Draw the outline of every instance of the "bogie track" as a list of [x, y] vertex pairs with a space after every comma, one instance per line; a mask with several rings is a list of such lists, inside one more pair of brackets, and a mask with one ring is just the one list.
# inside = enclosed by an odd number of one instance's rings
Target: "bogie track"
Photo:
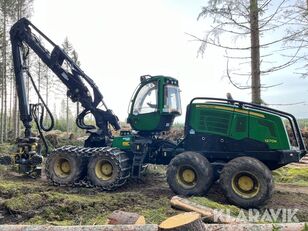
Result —
[[[131, 167], [126, 153], [116, 148], [108, 147], [97, 147], [93, 148], [72, 146], [64, 146], [54, 150], [54, 151], [47, 156], [45, 167], [46, 176], [49, 182], [50, 183], [56, 186], [83, 187], [94, 188], [92, 187], [100, 188], [103, 190], [113, 190], [125, 184], [130, 175]], [[108, 165], [98, 165], [103, 161], [107, 161]], [[106, 173], [106, 177], [102, 177], [101, 173]]]

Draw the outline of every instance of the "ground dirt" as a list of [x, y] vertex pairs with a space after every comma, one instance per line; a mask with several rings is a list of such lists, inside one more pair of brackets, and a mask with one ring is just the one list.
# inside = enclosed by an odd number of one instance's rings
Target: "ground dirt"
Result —
[[[98, 189], [80, 188], [56, 187], [48, 185], [46, 178], [32, 179], [20, 175], [4, 169], [1, 170], [0, 179], [0, 224], [41, 224], [64, 225], [81, 225], [105, 224], [108, 214], [118, 209], [132, 212], [136, 212], [146, 217], [147, 223], [159, 223], [165, 219], [180, 212], [171, 208], [169, 202], [170, 198], [174, 195], [166, 183], [165, 168], [161, 166], [150, 166], [142, 180], [137, 181], [131, 180], [125, 185], [119, 189], [113, 192], [102, 192]], [[275, 209], [281, 208], [294, 209], [298, 209], [297, 218], [301, 221], [308, 221], [308, 187], [287, 183], [277, 183], [273, 196], [261, 210], [272, 208]], [[221, 191], [218, 183], [213, 185], [206, 198], [194, 198], [208, 206], [215, 208], [222, 208], [228, 204]], [[234, 206], [229, 208], [235, 208], [235, 214], [238, 209]], [[304, 168], [308, 173], [308, 167]]]

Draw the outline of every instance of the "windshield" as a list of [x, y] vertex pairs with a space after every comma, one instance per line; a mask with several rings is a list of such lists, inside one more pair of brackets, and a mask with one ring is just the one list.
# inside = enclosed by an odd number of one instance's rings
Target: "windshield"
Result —
[[136, 96], [135, 102], [133, 106], [133, 114], [138, 115], [136, 114], [141, 114], [154, 112], [157, 111], [157, 86], [156, 82], [151, 82], [153, 83], [149, 83], [143, 86], [138, 93], [137, 98]]
[[182, 113], [181, 109], [180, 90], [177, 86], [171, 85], [167, 85], [165, 86], [164, 95], [164, 107], [163, 112], [174, 113], [180, 114]]

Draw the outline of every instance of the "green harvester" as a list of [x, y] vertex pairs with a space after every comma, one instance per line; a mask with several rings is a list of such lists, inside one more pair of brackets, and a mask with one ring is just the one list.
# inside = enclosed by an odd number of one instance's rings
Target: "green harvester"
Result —
[[[24, 17], [13, 25], [10, 32], [17, 94], [19, 99], [20, 118], [25, 128], [25, 134], [18, 142], [18, 150], [12, 157], [20, 172], [31, 175], [40, 173], [41, 165], [45, 162], [45, 171], [48, 181], [55, 186], [92, 187], [99, 187], [104, 190], [114, 190], [125, 184], [129, 178], [140, 178], [147, 164], [156, 164], [167, 165], [167, 181], [174, 193], [186, 196], [206, 194], [215, 181], [219, 181], [225, 197], [232, 203], [244, 208], [258, 207], [271, 197], [273, 190], [273, 179], [271, 171], [293, 162], [298, 162], [307, 153], [297, 121], [291, 114], [266, 107], [232, 99], [208, 98], [203, 97], [193, 98], [187, 106], [183, 137], [176, 141], [164, 139], [162, 134], [170, 130], [176, 117], [182, 114], [179, 84], [177, 79], [165, 76], [142, 76], [130, 102], [127, 122], [131, 125], [131, 130], [120, 130], [119, 120], [107, 106], [100, 91], [92, 79], [83, 72], [73, 59]], [[27, 57], [30, 49], [37, 55], [64, 85], [68, 89], [67, 96], [74, 102], [78, 102], [83, 110], [76, 118], [76, 125], [87, 132], [89, 136], [82, 147], [72, 145], [60, 147], [50, 152], [42, 131], [50, 131], [54, 123], [52, 115], [39, 92], [29, 70]], [[25, 82], [26, 77], [33, 84], [33, 88], [39, 96], [41, 103], [29, 105]], [[51, 127], [45, 127], [43, 121], [45, 108], [51, 119]], [[92, 114], [96, 124], [86, 124], [84, 119], [88, 114]], [[34, 136], [31, 131], [33, 119], [41, 136]], [[120, 131], [120, 136], [112, 136], [111, 127]], [[47, 155], [43, 156], [41, 148], [44, 144]], [[42, 41], [49, 44], [50, 50], [45, 47]], [[10, 162], [6, 158], [4, 162]]]

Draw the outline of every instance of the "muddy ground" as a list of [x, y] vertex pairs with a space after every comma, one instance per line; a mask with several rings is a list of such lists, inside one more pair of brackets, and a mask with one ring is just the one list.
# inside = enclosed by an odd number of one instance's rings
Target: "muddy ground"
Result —
[[[165, 177], [165, 168], [160, 166], [150, 166], [146, 175], [139, 181], [130, 180], [127, 184], [116, 191], [112, 192], [101, 192], [99, 189], [55, 187], [49, 185], [44, 177], [37, 179], [32, 179], [17, 174], [3, 168], [0, 173], [0, 224], [41, 224], [64, 225], [82, 225], [105, 224], [108, 215], [115, 210], [120, 209], [125, 211], [136, 212], [146, 217], [147, 223], [159, 223], [165, 219], [180, 212], [171, 208], [168, 200], [174, 195], [167, 185]], [[306, 179], [297, 184], [293, 182], [288, 178], [292, 183], [277, 183], [273, 196], [267, 204], [261, 208], [260, 212], [267, 208], [277, 209], [279, 208], [294, 209], [298, 209], [296, 216], [301, 221], [308, 221], [308, 187]], [[211, 189], [206, 198], [193, 198], [213, 208], [224, 208], [228, 203], [222, 194], [219, 185], [215, 184]], [[300, 172], [304, 168], [304, 174], [308, 173], [308, 166], [300, 168]], [[278, 176], [277, 180], [282, 181]], [[238, 209], [233, 206], [229, 208], [233, 208]]]

